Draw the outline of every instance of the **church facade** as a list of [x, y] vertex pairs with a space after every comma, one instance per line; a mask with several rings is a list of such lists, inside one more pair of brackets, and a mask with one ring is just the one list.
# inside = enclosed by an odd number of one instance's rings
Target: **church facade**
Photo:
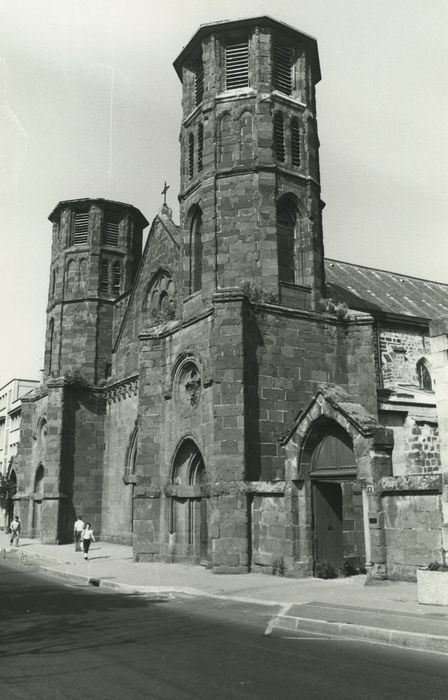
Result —
[[50, 542], [70, 542], [75, 513], [82, 513], [102, 539], [132, 545], [136, 561], [186, 561], [207, 566], [217, 573], [257, 571], [296, 577], [367, 570], [376, 577], [414, 578], [416, 567], [444, 557], [448, 518], [444, 466], [445, 341], [448, 286], [324, 258], [315, 85], [321, 78], [316, 40], [268, 16], [201, 26], [173, 64], [182, 84], [180, 227], [173, 222], [171, 210], [165, 203], [153, 221], [142, 253], [143, 232], [148, 223], [142, 213], [129, 204], [101, 199], [62, 200], [49, 216], [53, 226], [44, 379], [40, 387], [22, 400], [22, 437], [16, 465], [17, 492], [15, 500], [25, 534]]

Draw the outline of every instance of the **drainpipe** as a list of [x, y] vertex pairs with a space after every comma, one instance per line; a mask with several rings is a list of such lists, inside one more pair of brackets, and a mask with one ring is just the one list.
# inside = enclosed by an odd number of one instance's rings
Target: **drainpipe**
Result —
[[369, 509], [368, 486], [364, 486], [362, 489], [363, 522], [364, 526], [365, 556], [366, 554], [366, 569], [371, 569], [373, 565], [371, 555], [371, 540], [369, 518]]

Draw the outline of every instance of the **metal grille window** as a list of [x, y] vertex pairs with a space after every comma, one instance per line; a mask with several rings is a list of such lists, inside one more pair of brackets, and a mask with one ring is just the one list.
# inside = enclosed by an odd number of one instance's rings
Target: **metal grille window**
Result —
[[274, 46], [273, 77], [273, 85], [275, 89], [287, 95], [291, 95], [293, 84], [293, 50], [290, 48], [279, 46]]
[[100, 277], [100, 291], [103, 293], [108, 294], [109, 290], [109, 263], [107, 260], [103, 260], [101, 264]]
[[112, 288], [113, 294], [117, 295], [120, 294], [121, 280], [121, 267], [120, 262], [116, 261], [113, 265], [112, 280]]
[[292, 118], [291, 123], [291, 160], [293, 165], [297, 166], [301, 166], [301, 131], [299, 121], [297, 118]]
[[106, 245], [118, 246], [119, 240], [119, 226], [121, 219], [121, 213], [117, 210], [110, 210], [105, 213], [105, 234], [104, 239]]
[[190, 133], [189, 138], [189, 178], [192, 178], [194, 173], [194, 137], [193, 133]]
[[274, 143], [274, 151], [276, 160], [280, 162], [285, 162], [285, 139], [284, 118], [283, 113], [277, 112], [274, 117], [274, 125], [273, 129]]
[[201, 103], [203, 99], [204, 89], [204, 70], [202, 62], [197, 66], [194, 77], [195, 95], [195, 103], [197, 107]]
[[83, 213], [75, 213], [74, 217], [73, 236], [73, 245], [79, 245], [86, 244], [88, 237], [88, 225], [89, 215], [88, 211]]
[[198, 158], [197, 163], [198, 171], [201, 171], [203, 167], [203, 125], [201, 122], [198, 127]]
[[226, 89], [228, 90], [246, 87], [249, 85], [249, 60], [248, 41], [227, 45], [225, 49], [226, 77]]

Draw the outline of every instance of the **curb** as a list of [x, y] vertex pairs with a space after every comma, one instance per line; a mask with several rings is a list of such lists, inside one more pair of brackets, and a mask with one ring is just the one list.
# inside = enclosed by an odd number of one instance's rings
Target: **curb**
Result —
[[284, 602], [276, 601], [269, 601], [233, 595], [209, 593], [197, 588], [177, 586], [148, 586], [128, 584], [108, 580], [107, 578], [93, 577], [63, 571], [44, 566], [39, 566], [40, 573], [56, 578], [82, 584], [88, 586], [93, 586], [129, 594], [137, 594], [155, 595], [166, 598], [172, 598], [174, 594], [196, 597], [206, 597], [214, 599], [227, 600], [232, 600], [238, 602], [262, 605], [268, 607], [272, 606], [284, 608], [285, 606]]
[[352, 623], [337, 622], [301, 617], [294, 617], [286, 615], [277, 615], [271, 622], [264, 635], [270, 635], [274, 629], [286, 631], [301, 631], [355, 639], [414, 650], [448, 655], [448, 637], [444, 636], [401, 630], [374, 627]]

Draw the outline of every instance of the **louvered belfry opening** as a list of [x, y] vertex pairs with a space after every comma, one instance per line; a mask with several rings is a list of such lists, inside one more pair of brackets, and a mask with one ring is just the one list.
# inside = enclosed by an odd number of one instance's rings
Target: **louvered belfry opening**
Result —
[[300, 124], [298, 118], [294, 117], [291, 120], [291, 160], [293, 165], [297, 166], [301, 166], [301, 135]]
[[112, 285], [112, 290], [114, 295], [120, 294], [121, 280], [121, 266], [119, 260], [113, 264]]
[[88, 239], [88, 234], [89, 212], [78, 212], [74, 215], [73, 238], [73, 245], [79, 245], [86, 244]]
[[273, 75], [273, 85], [275, 89], [287, 95], [291, 95], [293, 87], [293, 51], [291, 48], [278, 45], [275, 45], [273, 52], [274, 56]]
[[196, 106], [200, 105], [203, 100], [204, 88], [204, 69], [202, 61], [197, 65], [194, 75], [195, 98], [195, 102]]
[[227, 44], [225, 48], [225, 63], [226, 85], [226, 89], [229, 90], [248, 87], [249, 83], [249, 58], [248, 41], [247, 40], [237, 43]]
[[103, 293], [108, 294], [109, 290], [109, 264], [108, 260], [103, 260], [101, 264], [100, 279], [100, 291]]
[[274, 137], [274, 147], [275, 157], [277, 161], [281, 162], [285, 162], [285, 138], [284, 117], [282, 112], [277, 112], [274, 117], [273, 135]]
[[108, 210], [105, 215], [104, 241], [106, 245], [118, 246], [119, 240], [119, 225], [122, 217], [121, 213], [117, 210]]

